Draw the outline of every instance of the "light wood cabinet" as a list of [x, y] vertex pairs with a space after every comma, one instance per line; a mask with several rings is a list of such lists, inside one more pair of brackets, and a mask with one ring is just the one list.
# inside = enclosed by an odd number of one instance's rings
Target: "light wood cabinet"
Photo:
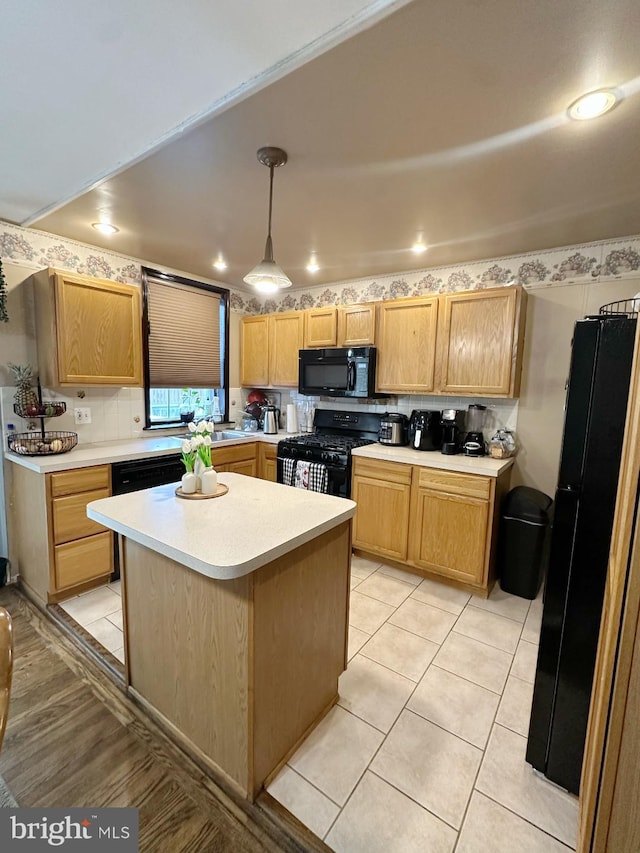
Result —
[[247, 387], [298, 387], [298, 354], [304, 343], [304, 312], [291, 311], [268, 315], [242, 317], [241, 348], [241, 385]]
[[338, 346], [346, 347], [374, 346], [376, 341], [375, 335], [376, 317], [375, 303], [365, 303], [338, 307]]
[[402, 565], [425, 575], [451, 579], [481, 594], [489, 593], [495, 579], [495, 561], [500, 502], [509, 485], [511, 468], [494, 477], [461, 473], [385, 461], [353, 457], [352, 499], [358, 504], [353, 527], [353, 545], [358, 551], [386, 558], [394, 564]]
[[258, 454], [259, 458], [258, 469], [258, 476], [262, 479], [268, 480], [273, 482], [277, 482], [277, 445], [273, 444], [260, 443], [258, 446]]
[[261, 387], [269, 385], [269, 320], [268, 315], [242, 317], [241, 334], [241, 385]]
[[355, 547], [398, 560], [404, 561], [407, 557], [407, 550], [412, 471], [410, 466], [355, 458], [352, 482], [352, 498], [358, 505], [353, 527], [353, 543]]
[[257, 476], [257, 446], [255, 441], [246, 441], [246, 443], [224, 447], [212, 449], [212, 464], [216, 471], [221, 472], [230, 472], [244, 474], [248, 476]]
[[33, 275], [36, 306], [36, 324], [38, 344], [38, 367], [42, 384], [51, 387], [86, 385], [143, 386], [141, 327], [141, 295], [139, 287], [48, 269]]
[[412, 498], [411, 522], [409, 540], [409, 559], [413, 564], [469, 584], [483, 585], [486, 564], [487, 538], [490, 532], [488, 523], [492, 488], [488, 477], [463, 477], [467, 481], [478, 480], [477, 485], [470, 483], [473, 492], [487, 492], [487, 498], [476, 497], [466, 493], [465, 483], [456, 484], [456, 474], [449, 474], [452, 490], [445, 490], [425, 476], [416, 476]]
[[298, 387], [298, 367], [299, 351], [304, 345], [304, 313], [293, 311], [270, 315], [269, 377], [270, 385], [278, 387]]
[[310, 348], [336, 347], [338, 339], [338, 321], [337, 308], [333, 306], [325, 306], [327, 307], [309, 309], [304, 312], [304, 348]]
[[86, 516], [86, 507], [89, 502], [110, 496], [110, 465], [95, 466], [42, 475], [17, 464], [12, 466], [11, 509], [8, 520], [21, 582], [42, 605], [63, 600], [93, 587], [107, 582], [113, 571], [113, 533]]
[[446, 294], [441, 296], [438, 336], [438, 391], [445, 394], [509, 397], [518, 396], [519, 392], [523, 343], [526, 293], [521, 286], [493, 288], [489, 290]]
[[377, 343], [378, 351], [377, 374], [377, 391], [382, 392], [398, 392], [414, 394], [433, 393], [435, 386], [435, 362], [438, 307], [438, 297], [420, 297], [382, 302], [377, 305]]

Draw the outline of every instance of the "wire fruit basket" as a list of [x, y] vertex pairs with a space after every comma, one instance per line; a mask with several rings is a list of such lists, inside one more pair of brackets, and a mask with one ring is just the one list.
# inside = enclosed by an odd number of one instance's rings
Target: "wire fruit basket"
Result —
[[9, 437], [8, 444], [9, 450], [20, 455], [33, 456], [57, 454], [67, 452], [77, 445], [78, 438], [77, 433], [66, 431], [42, 431], [36, 432], [19, 433]]
[[56, 417], [66, 413], [66, 404], [62, 401], [41, 401], [36, 404], [24, 404], [14, 403], [13, 407], [15, 414], [25, 419], [37, 417], [42, 418]]
[[632, 319], [637, 318], [640, 311], [640, 294], [630, 299], [611, 302], [600, 307], [599, 312], [601, 315], [612, 316], [625, 316]]

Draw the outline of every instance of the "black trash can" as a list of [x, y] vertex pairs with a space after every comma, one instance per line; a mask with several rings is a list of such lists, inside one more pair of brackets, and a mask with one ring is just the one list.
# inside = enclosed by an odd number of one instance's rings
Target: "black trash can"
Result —
[[553, 501], [549, 496], [536, 489], [524, 486], [518, 486], [511, 490], [505, 498], [502, 506], [498, 552], [498, 572], [501, 588], [505, 591], [527, 599], [536, 599], [545, 571], [548, 559]]

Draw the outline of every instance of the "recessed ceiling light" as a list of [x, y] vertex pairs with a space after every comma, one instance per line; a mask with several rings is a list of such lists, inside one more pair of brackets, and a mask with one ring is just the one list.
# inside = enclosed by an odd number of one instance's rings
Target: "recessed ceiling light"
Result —
[[95, 222], [97, 223], [92, 223], [92, 227], [101, 233], [105, 235], [112, 235], [118, 232], [119, 230], [117, 227], [109, 223], [103, 222]]
[[213, 264], [216, 270], [222, 272], [226, 270], [228, 266], [227, 262], [224, 259], [220, 254]]
[[317, 259], [315, 253], [312, 253], [309, 261], [306, 267], [307, 271], [311, 273], [317, 272], [320, 268], [317, 262]]
[[427, 251], [427, 247], [422, 240], [417, 241], [412, 245], [411, 250], [414, 254], [421, 254]]
[[577, 99], [568, 107], [567, 112], [570, 119], [577, 120], [589, 120], [600, 116], [612, 109], [620, 99], [619, 93], [612, 89], [601, 89], [586, 94]]

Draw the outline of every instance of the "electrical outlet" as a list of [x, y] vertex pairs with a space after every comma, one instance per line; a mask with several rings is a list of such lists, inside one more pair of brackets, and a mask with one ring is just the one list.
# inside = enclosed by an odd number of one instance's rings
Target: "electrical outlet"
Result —
[[74, 414], [75, 424], [89, 424], [92, 422], [91, 413], [91, 409], [88, 407], [74, 408]]

